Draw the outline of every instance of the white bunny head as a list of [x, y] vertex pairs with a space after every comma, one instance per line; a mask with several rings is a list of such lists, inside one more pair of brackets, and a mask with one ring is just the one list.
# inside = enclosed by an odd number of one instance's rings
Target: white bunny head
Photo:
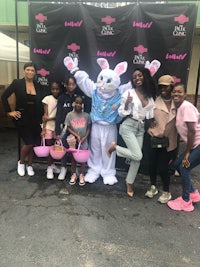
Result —
[[120, 74], [121, 75], [126, 72], [127, 68], [127, 62], [122, 62], [116, 65], [115, 69], [113, 70], [109, 69], [109, 65], [108, 61], [104, 58], [98, 58], [97, 61], [102, 70], [99, 74], [97, 78], [97, 82], [96, 82], [98, 90], [102, 93], [110, 94], [118, 88], [121, 82], [120, 78]]

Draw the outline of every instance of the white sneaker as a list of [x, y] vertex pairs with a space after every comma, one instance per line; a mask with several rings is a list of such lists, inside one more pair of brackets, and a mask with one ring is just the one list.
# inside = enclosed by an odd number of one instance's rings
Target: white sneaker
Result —
[[163, 204], [168, 202], [172, 197], [170, 193], [168, 192], [163, 192], [161, 196], [158, 198], [158, 202], [162, 203]]
[[53, 173], [53, 169], [52, 166], [48, 166], [47, 171], [47, 176], [46, 174], [47, 179], [53, 179], [54, 177]]
[[176, 169], [174, 175], [174, 176], [179, 177], [180, 175], [180, 174]]
[[33, 170], [32, 166], [27, 166], [27, 169], [26, 167], [28, 175], [30, 176], [34, 176], [35, 174], [34, 170]]
[[150, 188], [145, 194], [146, 197], [152, 198], [156, 195], [158, 194], [158, 190], [153, 184]]
[[25, 164], [21, 164], [19, 160], [18, 162], [17, 171], [19, 176], [24, 176], [25, 174]]
[[54, 164], [51, 165], [51, 166], [53, 170], [53, 173], [58, 174], [60, 173], [60, 169]]
[[58, 177], [58, 180], [64, 180], [67, 172], [67, 168], [63, 167], [61, 167], [60, 173]]

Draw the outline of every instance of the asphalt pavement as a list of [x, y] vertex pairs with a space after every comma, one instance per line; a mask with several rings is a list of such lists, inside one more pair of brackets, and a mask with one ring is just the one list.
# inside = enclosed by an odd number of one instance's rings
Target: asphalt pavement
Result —
[[[195, 210], [191, 212], [171, 211], [166, 204], [157, 203], [158, 196], [152, 199], [148, 199], [144, 195], [149, 185], [149, 177], [139, 173], [135, 182], [135, 195], [133, 199], [129, 198], [125, 192], [125, 180], [126, 172], [118, 170], [117, 175], [119, 182], [112, 186], [104, 185], [101, 178], [93, 184], [87, 184], [81, 188], [78, 184], [72, 186], [68, 185], [70, 172], [68, 172], [66, 181], [50, 180], [46, 180], [46, 162], [35, 161], [33, 166], [37, 175], [33, 177], [18, 177], [16, 170], [16, 164], [18, 156], [18, 141], [16, 131], [12, 129], [0, 129], [0, 267], [195, 267], [200, 266], [200, 203], [195, 203]], [[181, 177], [171, 176], [171, 192], [174, 198], [181, 194]], [[192, 178], [196, 188], [200, 189], [200, 166], [192, 171]]]

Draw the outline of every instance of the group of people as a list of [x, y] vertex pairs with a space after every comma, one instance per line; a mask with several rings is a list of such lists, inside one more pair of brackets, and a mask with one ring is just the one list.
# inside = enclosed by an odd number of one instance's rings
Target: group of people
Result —
[[[151, 75], [149, 70], [145, 68], [138, 68], [133, 71], [131, 79], [132, 88], [127, 90], [122, 94], [121, 101], [118, 111], [120, 117], [124, 118], [119, 128], [119, 132], [127, 147], [122, 147], [114, 141], [108, 147], [106, 157], [110, 157], [114, 151], [118, 156], [130, 159], [130, 166], [126, 178], [127, 196], [134, 197], [133, 185], [143, 156], [142, 151], [143, 140], [145, 131], [149, 138], [149, 146], [148, 153], [149, 163], [150, 187], [144, 195], [150, 199], [158, 194], [157, 175], [160, 174], [163, 190], [158, 199], [159, 203], [166, 203], [171, 209], [176, 210], [190, 211], [194, 210], [193, 203], [200, 201], [200, 194], [193, 186], [191, 178], [191, 170], [200, 163], [200, 134], [199, 113], [195, 106], [186, 100], [186, 90], [184, 84], [174, 84], [173, 76], [165, 75], [160, 77], [157, 85]], [[83, 111], [83, 96], [74, 94], [77, 86], [74, 77], [69, 77], [65, 83], [65, 92], [61, 92], [61, 85], [56, 82], [51, 83], [51, 94], [46, 96], [40, 85], [34, 81], [36, 69], [33, 63], [25, 63], [24, 68], [24, 78], [14, 80], [2, 95], [2, 102], [7, 115], [13, 118], [14, 123], [20, 136], [24, 143], [21, 149], [20, 158], [18, 162], [17, 171], [20, 176], [24, 176], [26, 171], [29, 176], [34, 176], [34, 171], [32, 167], [33, 157], [33, 146], [41, 144], [41, 137], [45, 137], [46, 145], [53, 145], [56, 140], [62, 140], [63, 145], [67, 148], [69, 147], [69, 137], [74, 137], [77, 147], [79, 143], [82, 149], [88, 149], [88, 141], [92, 122], [89, 114]], [[183, 195], [171, 201], [169, 164], [171, 160], [182, 177]], [[67, 153], [61, 160], [61, 169], [56, 167], [51, 156], [48, 157], [47, 178], [54, 179], [54, 173], [59, 173], [58, 180], [64, 180], [67, 172]], [[79, 185], [84, 185], [85, 163], [81, 164], [81, 171], [77, 175], [75, 159], [71, 156], [71, 176], [69, 184], [74, 185], [79, 178]], [[186, 143], [186, 149], [181, 155], [177, 156], [178, 136]], [[16, 97], [16, 109], [11, 112], [8, 99], [13, 92]], [[27, 166], [24, 165], [27, 157]]]

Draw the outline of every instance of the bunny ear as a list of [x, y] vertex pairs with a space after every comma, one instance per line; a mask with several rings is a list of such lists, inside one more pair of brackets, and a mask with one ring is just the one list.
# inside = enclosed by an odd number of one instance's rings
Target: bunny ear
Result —
[[73, 74], [75, 73], [75, 71], [79, 70], [78, 65], [78, 59], [76, 58], [74, 58], [74, 60], [70, 57], [65, 57], [63, 61], [64, 64], [67, 69]]
[[115, 68], [114, 71], [118, 76], [119, 76], [126, 72], [128, 64], [126, 63], [128, 62], [120, 62], [122, 63], [118, 63]]
[[102, 70], [105, 69], [109, 69], [109, 65], [108, 61], [104, 58], [98, 58], [97, 61], [98, 65], [100, 66]]
[[151, 74], [151, 76], [154, 76], [156, 72], [157, 72], [161, 65], [161, 64], [158, 60], [154, 60], [150, 63], [149, 70]]
[[73, 61], [71, 57], [65, 57], [63, 61], [64, 64], [67, 69], [68, 67], [69, 71], [72, 67], [73, 63]]
[[150, 62], [148, 61], [147, 60], [144, 67], [148, 69], [149, 69], [150, 65]]

